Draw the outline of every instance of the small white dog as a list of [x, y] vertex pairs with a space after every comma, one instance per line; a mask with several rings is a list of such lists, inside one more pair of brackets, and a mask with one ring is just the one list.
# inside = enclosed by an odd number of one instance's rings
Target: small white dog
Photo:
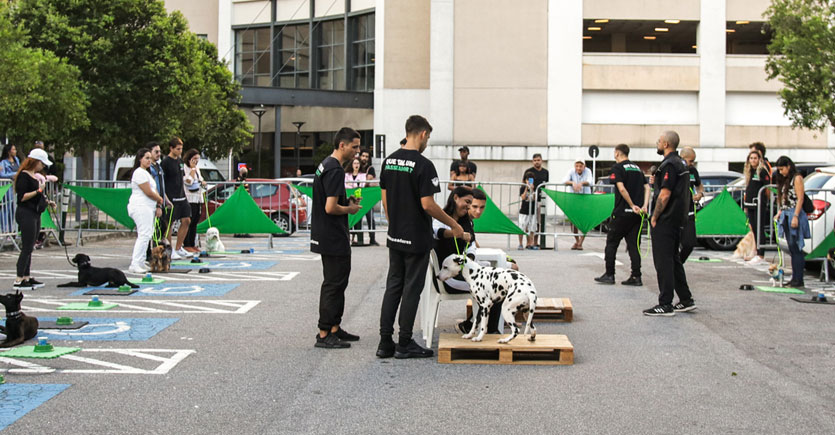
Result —
[[207, 243], [207, 252], [222, 252], [226, 251], [226, 249], [220, 238], [219, 230], [215, 227], [209, 227], [206, 233]]
[[530, 334], [528, 340], [534, 342], [536, 335], [536, 329], [532, 322], [537, 300], [536, 290], [532, 282], [527, 276], [511, 269], [488, 267], [483, 267], [467, 256], [452, 254], [444, 260], [439, 272], [438, 278], [445, 281], [461, 272], [469, 286], [474, 300], [474, 306], [477, 310], [476, 317], [470, 332], [462, 337], [477, 342], [482, 340], [487, 329], [488, 315], [493, 304], [502, 302], [501, 314], [511, 330], [511, 334], [498, 340], [499, 343], [507, 343], [516, 337], [520, 332], [516, 322], [516, 312], [528, 313], [527, 321], [524, 334]]

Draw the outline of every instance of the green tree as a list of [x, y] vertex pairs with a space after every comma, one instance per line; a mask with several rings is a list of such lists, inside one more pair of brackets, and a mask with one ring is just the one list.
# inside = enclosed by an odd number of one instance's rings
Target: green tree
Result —
[[85, 92], [90, 102], [87, 112], [90, 122], [88, 127], [74, 132], [68, 141], [77, 151], [107, 148], [119, 154], [132, 153], [149, 140], [165, 141], [175, 134], [183, 137], [187, 147], [198, 146], [211, 157], [223, 156], [248, 144], [251, 137], [249, 123], [239, 107], [239, 88], [224, 65], [217, 60], [216, 46], [202, 40], [188, 30], [187, 22], [179, 12], [167, 14], [160, 0], [18, 0], [13, 8], [14, 18], [31, 31], [29, 45], [53, 52], [79, 69]]
[[71, 132], [88, 124], [86, 115], [87, 99], [80, 86], [78, 69], [48, 51], [25, 47], [28, 37], [22, 26], [13, 24], [7, 6], [0, 2], [0, 78], [0, 135], [5, 135], [18, 144], [30, 144], [37, 139], [48, 141], [61, 140], [69, 136]]
[[835, 126], [835, 3], [831, 0], [773, 0], [765, 15], [774, 34], [772, 41], [768, 47], [770, 54], [766, 62], [766, 70], [770, 79], [778, 78], [783, 84], [780, 94], [785, 113], [795, 126], [816, 130], [822, 130], [829, 126]]

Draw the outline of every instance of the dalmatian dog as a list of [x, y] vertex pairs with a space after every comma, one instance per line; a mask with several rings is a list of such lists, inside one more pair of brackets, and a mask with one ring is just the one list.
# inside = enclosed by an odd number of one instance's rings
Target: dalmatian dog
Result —
[[[502, 309], [502, 316], [511, 329], [511, 334], [498, 340], [499, 343], [507, 343], [516, 337], [519, 332], [515, 317], [517, 312], [528, 313], [524, 334], [530, 334], [529, 341], [535, 341], [536, 329], [532, 322], [537, 299], [535, 286], [528, 277], [511, 269], [507, 269], [481, 266], [472, 257], [452, 254], [444, 260], [438, 276], [443, 281], [461, 273], [468, 284], [474, 301], [477, 306], [476, 318], [470, 331], [461, 337], [477, 342], [481, 341], [486, 332], [489, 312], [493, 304], [503, 302]], [[478, 335], [474, 335], [477, 327], [479, 328]]]

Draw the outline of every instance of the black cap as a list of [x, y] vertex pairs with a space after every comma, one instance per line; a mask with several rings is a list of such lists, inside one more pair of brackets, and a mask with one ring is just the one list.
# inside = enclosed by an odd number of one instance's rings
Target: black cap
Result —
[[470, 151], [468, 147], [469, 146], [463, 146], [458, 149], [459, 153], [461, 151], [465, 151], [469, 153]]

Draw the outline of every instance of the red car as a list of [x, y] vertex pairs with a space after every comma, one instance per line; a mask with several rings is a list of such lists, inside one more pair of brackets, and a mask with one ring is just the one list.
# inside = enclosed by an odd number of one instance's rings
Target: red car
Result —
[[[307, 221], [307, 205], [303, 195], [294, 187], [286, 183], [270, 179], [247, 179], [248, 191], [255, 201], [268, 216], [282, 229], [289, 235], [298, 229], [298, 223]], [[233, 194], [239, 184], [235, 182], [221, 182], [212, 187], [207, 191], [208, 209], [211, 214], [227, 199]], [[202, 209], [201, 221], [206, 219], [206, 208]]]

